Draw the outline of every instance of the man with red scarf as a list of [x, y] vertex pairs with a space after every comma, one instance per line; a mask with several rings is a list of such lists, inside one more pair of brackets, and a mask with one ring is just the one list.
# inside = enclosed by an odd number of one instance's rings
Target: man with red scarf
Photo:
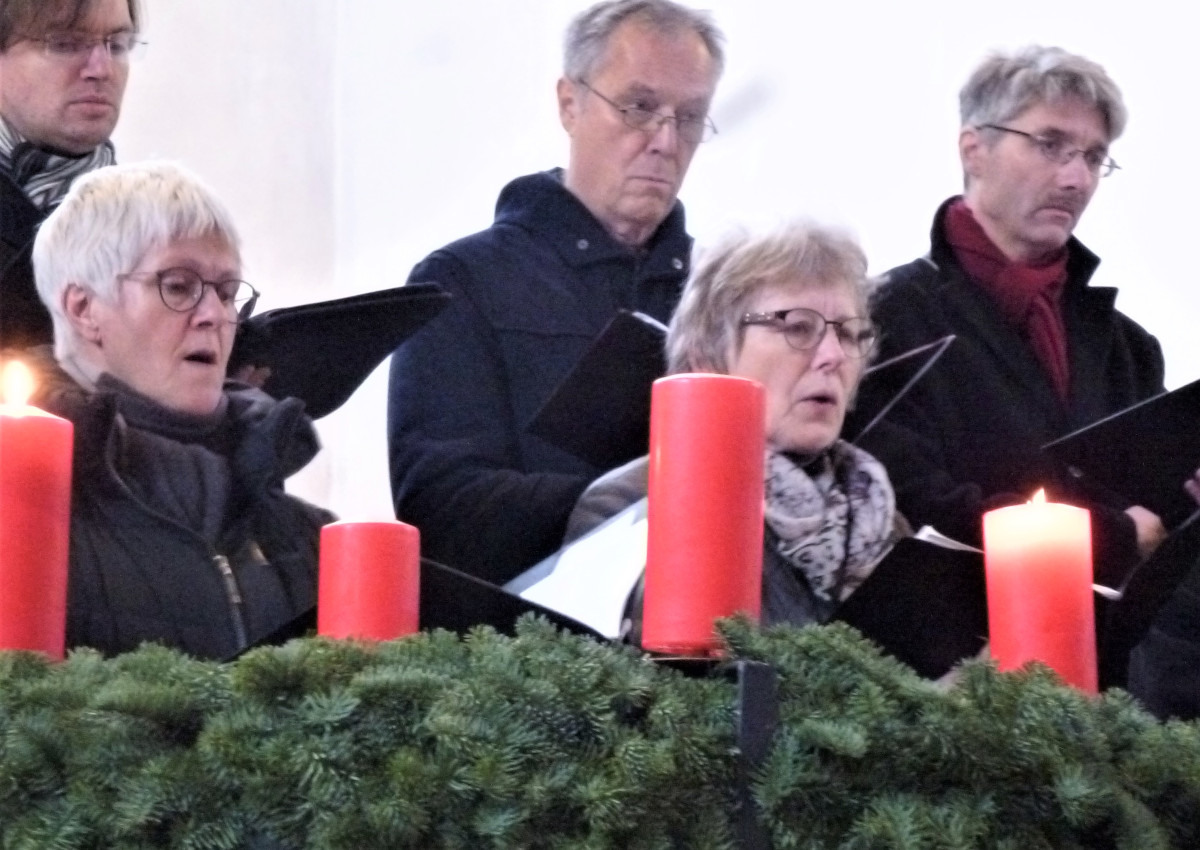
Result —
[[[928, 523], [958, 539], [980, 546], [983, 513], [997, 507], [1026, 501], [1041, 487], [1053, 498], [1091, 509], [1096, 581], [1119, 588], [1135, 566], [1155, 550], [1166, 534], [1160, 518], [1144, 507], [1076, 491], [1041, 454], [1041, 445], [1163, 391], [1164, 363], [1158, 340], [1114, 307], [1116, 289], [1087, 285], [1100, 260], [1071, 234], [1102, 179], [1118, 168], [1108, 150], [1124, 129], [1127, 115], [1120, 91], [1100, 65], [1057, 48], [1029, 47], [1010, 55], [993, 55], [977, 68], [959, 95], [962, 125], [958, 144], [966, 182], [963, 194], [945, 201], [934, 218], [930, 254], [888, 273], [872, 307], [881, 331], [880, 360], [951, 334], [957, 337], [938, 362], [860, 443], [887, 465], [902, 512], [916, 526]], [[900, 389], [893, 382], [865, 382], [850, 434], [863, 425]]]

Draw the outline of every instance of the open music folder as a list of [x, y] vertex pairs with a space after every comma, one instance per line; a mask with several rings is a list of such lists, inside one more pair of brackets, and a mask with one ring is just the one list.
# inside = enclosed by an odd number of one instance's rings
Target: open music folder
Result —
[[229, 368], [230, 372], [245, 364], [271, 369], [263, 389], [276, 398], [296, 397], [304, 401], [308, 415], [317, 420], [342, 406], [375, 368], [405, 340], [439, 312], [451, 297], [435, 283], [418, 283], [326, 301], [271, 310], [250, 317], [238, 328]]
[[917, 536], [901, 539], [868, 577], [838, 608], [833, 618], [853, 626], [885, 650], [927, 678], [937, 678], [949, 671], [955, 664], [978, 655], [988, 641], [988, 619], [985, 572], [982, 552], [957, 544]]
[[[652, 384], [666, 373], [666, 326], [645, 314], [623, 310], [618, 311], [548, 398], [526, 427], [529, 432], [601, 469], [613, 469], [648, 452]], [[917, 347], [882, 362], [872, 364], [864, 373], [863, 381], [885, 377], [902, 387], [860, 432], [842, 434], [851, 443], [870, 430], [911, 387], [932, 368], [955, 338], [951, 335]]]
[[[546, 618], [559, 628], [571, 633], [603, 640], [604, 636], [590, 627], [558, 611], [525, 599], [500, 587], [439, 563], [423, 558], [421, 562], [420, 583], [419, 625], [422, 630], [444, 629], [464, 635], [477, 626], [490, 626], [503, 634], [514, 635], [517, 620], [527, 613], [534, 613]], [[257, 647], [280, 645], [292, 639], [314, 636], [317, 626], [317, 610], [314, 606], [224, 661], [230, 661]]]
[[[982, 552], [945, 539], [926, 528], [915, 536], [900, 540], [847, 600], [834, 613], [833, 618], [856, 628], [886, 651], [928, 678], [938, 678], [959, 662], [977, 655], [988, 640], [986, 593]], [[647, 501], [643, 498], [506, 585], [506, 589], [531, 602], [560, 613], [612, 640], [623, 636], [630, 595], [645, 570], [647, 543]]]
[[1200, 508], [1183, 488], [1183, 484], [1200, 466], [1200, 379], [1177, 389], [1151, 398], [1047, 444], [1042, 449], [1072, 477], [1085, 485], [1116, 493], [1158, 514], [1168, 529], [1179, 527]]
[[651, 391], [653, 382], [665, 374], [665, 325], [642, 313], [620, 310], [614, 316], [548, 398], [526, 427], [529, 432], [601, 469], [614, 468], [648, 452]]
[[1182, 486], [1200, 466], [1200, 381], [1194, 381], [1178, 389], [1155, 396], [1045, 445], [1043, 449], [1065, 473], [1088, 489], [1117, 494], [1158, 514], [1169, 531], [1168, 537], [1146, 561], [1139, 565], [1100, 612], [1101, 686], [1124, 686], [1128, 654], [1145, 635], [1159, 612], [1192, 569], [1200, 563], [1200, 508]]

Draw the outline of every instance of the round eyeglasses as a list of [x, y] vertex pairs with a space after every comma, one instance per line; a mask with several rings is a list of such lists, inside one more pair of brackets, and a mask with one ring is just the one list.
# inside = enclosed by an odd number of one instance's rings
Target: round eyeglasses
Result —
[[153, 272], [120, 274], [119, 279], [130, 279], [157, 285], [163, 304], [173, 311], [185, 313], [195, 309], [203, 299], [206, 287], [212, 289], [223, 307], [227, 309], [231, 316], [230, 322], [237, 323], [247, 320], [254, 310], [260, 294], [249, 282], [234, 279], [217, 281], [205, 280], [196, 272], [189, 268], [179, 267]]
[[816, 311], [805, 308], [793, 308], [777, 311], [745, 314], [741, 320], [740, 325], [765, 325], [781, 333], [790, 347], [799, 351], [808, 351], [818, 346], [823, 339], [828, 328], [833, 327], [840, 345], [847, 356], [861, 358], [868, 356], [874, 348], [878, 335], [876, 326], [868, 318], [854, 317], [837, 321], [827, 319]]

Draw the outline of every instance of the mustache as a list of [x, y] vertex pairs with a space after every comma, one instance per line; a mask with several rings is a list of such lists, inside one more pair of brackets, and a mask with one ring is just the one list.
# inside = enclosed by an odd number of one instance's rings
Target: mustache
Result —
[[1060, 192], [1050, 196], [1043, 201], [1042, 206], [1066, 210], [1076, 216], [1080, 215], [1086, 206], [1087, 200], [1082, 194], [1073, 192], [1066, 193]]

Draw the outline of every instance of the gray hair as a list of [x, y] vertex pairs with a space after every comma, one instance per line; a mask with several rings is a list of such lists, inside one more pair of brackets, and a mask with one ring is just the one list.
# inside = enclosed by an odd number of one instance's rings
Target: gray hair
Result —
[[701, 255], [690, 275], [669, 327], [666, 346], [669, 372], [702, 371], [727, 373], [730, 354], [739, 350], [744, 334], [741, 318], [759, 291], [772, 285], [797, 283], [804, 287], [850, 286], [860, 315], [867, 315], [871, 284], [867, 279], [867, 258], [855, 239], [844, 231], [816, 223], [798, 220], [764, 236], [735, 232]]
[[961, 123], [963, 127], [1006, 123], [1038, 103], [1055, 103], [1067, 98], [1075, 98], [1095, 108], [1103, 117], [1111, 143], [1122, 134], [1129, 117], [1120, 90], [1099, 64], [1056, 47], [1034, 46], [1026, 47], [1012, 54], [995, 53], [987, 58], [973, 73], [959, 94]]
[[64, 199], [39, 228], [31, 254], [39, 297], [49, 310], [54, 326], [56, 356], [74, 354], [77, 339], [63, 309], [62, 294], [72, 282], [87, 288], [106, 301], [116, 300], [118, 276], [132, 271], [149, 252], [177, 240], [217, 236], [226, 241], [236, 256], [240, 254], [240, 239], [226, 207], [199, 178], [174, 162], [148, 162], [103, 167], [78, 178]]
[[[44, 35], [52, 29], [71, 29], [80, 23], [91, 11], [97, 0], [7, 0], [0, 0], [0, 51], [5, 50], [19, 39]], [[136, 0], [127, 0], [127, 7], [135, 32], [141, 29], [140, 3]]]
[[585, 80], [594, 74], [605, 56], [612, 34], [625, 20], [636, 19], [658, 32], [667, 33], [694, 31], [702, 40], [715, 65], [718, 79], [724, 67], [724, 36], [713, 20], [711, 13], [690, 8], [669, 0], [603, 0], [580, 13], [571, 22], [566, 33], [564, 48], [564, 74], [566, 78], [575, 81]]

